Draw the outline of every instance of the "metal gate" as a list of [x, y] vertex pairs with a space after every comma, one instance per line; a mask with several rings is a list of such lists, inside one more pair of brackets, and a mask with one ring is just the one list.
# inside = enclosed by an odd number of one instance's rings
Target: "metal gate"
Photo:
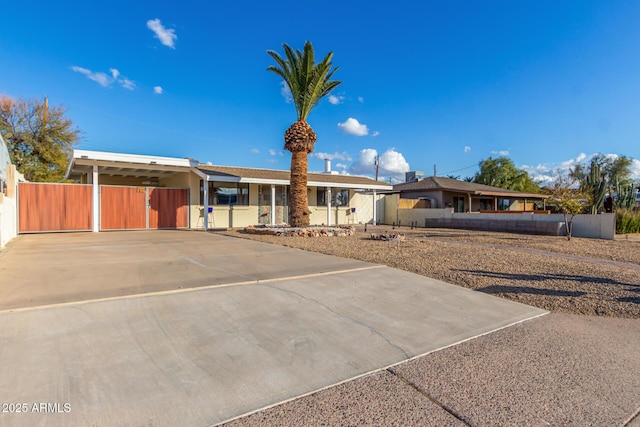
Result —
[[144, 187], [100, 186], [100, 230], [166, 229], [189, 228], [189, 189]]
[[41, 183], [18, 183], [18, 233], [50, 232], [55, 231], [92, 231], [92, 192], [91, 185]]

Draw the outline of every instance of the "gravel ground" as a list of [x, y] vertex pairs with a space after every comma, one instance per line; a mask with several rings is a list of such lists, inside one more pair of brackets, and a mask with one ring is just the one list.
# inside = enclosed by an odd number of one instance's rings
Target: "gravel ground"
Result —
[[311, 425], [378, 426], [382, 425], [459, 426], [636, 426], [640, 424], [640, 362], [637, 357], [640, 352], [640, 330], [638, 320], [556, 314], [550, 314], [427, 355], [383, 371], [306, 396], [234, 421], [229, 426], [302, 426]]
[[[626, 318], [640, 318], [640, 241], [613, 241], [575, 238], [570, 241], [563, 237], [540, 236], [444, 229], [393, 230], [389, 227], [368, 228], [367, 234], [361, 228], [354, 236], [309, 238], [250, 235], [240, 230], [225, 231], [224, 234], [386, 265], [545, 309], [553, 312]], [[406, 240], [399, 243], [370, 240], [370, 232], [399, 232], [406, 233]]]

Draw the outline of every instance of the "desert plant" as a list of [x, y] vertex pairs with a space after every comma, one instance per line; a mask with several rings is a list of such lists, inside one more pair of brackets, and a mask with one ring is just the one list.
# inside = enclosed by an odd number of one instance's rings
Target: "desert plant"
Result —
[[636, 211], [628, 209], [623, 208], [617, 209], [615, 213], [616, 217], [616, 234], [640, 233], [640, 211]]
[[585, 206], [585, 195], [577, 188], [577, 183], [569, 176], [564, 176], [558, 173], [554, 187], [551, 191], [551, 202], [555, 205], [558, 212], [563, 214], [565, 224], [565, 228], [567, 240], [571, 240], [572, 237], [573, 223], [575, 216], [584, 212]]
[[342, 82], [330, 80], [338, 67], [332, 68], [332, 52], [328, 53], [322, 61], [316, 64], [314, 57], [314, 50], [311, 42], [306, 41], [303, 51], [295, 50], [288, 45], [284, 43], [285, 58], [273, 50], [266, 51], [278, 64], [269, 66], [267, 70], [280, 76], [290, 90], [292, 101], [297, 111], [297, 121], [288, 128], [284, 135], [285, 144], [284, 148], [292, 153], [290, 179], [290, 204], [289, 221], [291, 226], [298, 227], [308, 226], [310, 221], [309, 216], [311, 212], [308, 206], [307, 188], [308, 176], [308, 154], [312, 152], [317, 138], [315, 132], [306, 121], [309, 114], [319, 101]]
[[590, 210], [591, 214], [597, 214], [604, 204], [605, 197], [607, 192], [607, 188], [606, 177], [601, 171], [600, 167], [597, 163], [592, 161], [589, 175], [587, 175], [585, 179], [586, 183], [585, 188], [589, 195], [590, 203]]
[[616, 180], [617, 199], [616, 204], [616, 209], [631, 209], [634, 207], [636, 200], [635, 186], [632, 184], [626, 185], [622, 185]]

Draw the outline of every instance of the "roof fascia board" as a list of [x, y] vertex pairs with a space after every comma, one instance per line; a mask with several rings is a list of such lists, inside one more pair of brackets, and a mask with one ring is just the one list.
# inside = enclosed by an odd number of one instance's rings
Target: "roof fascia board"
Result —
[[327, 182], [309, 181], [308, 185], [312, 186], [321, 187], [344, 188], [356, 189], [387, 190], [391, 190], [392, 186], [383, 185], [377, 184], [372, 185], [370, 184], [346, 183], [331, 182]]
[[76, 159], [75, 165], [80, 166], [90, 166], [97, 165], [98, 167], [113, 168], [124, 170], [140, 170], [161, 171], [184, 172], [188, 172], [191, 168], [188, 166], [178, 166], [155, 164], [133, 163], [129, 163], [129, 164], [116, 161], [97, 160], [85, 159]]
[[[227, 182], [258, 184], [290, 185], [290, 180], [254, 178], [234, 177], [211, 175], [205, 173], [208, 181]], [[391, 186], [381, 185], [356, 184], [350, 183], [326, 182], [312, 181], [308, 181], [307, 186], [316, 187], [348, 188], [355, 189], [365, 189], [388, 190], [392, 188]]]
[[158, 156], [140, 155], [117, 153], [103, 152], [84, 150], [74, 150], [73, 159], [77, 162], [81, 160], [117, 162], [122, 163], [126, 163], [143, 164], [155, 166], [163, 166], [192, 167], [192, 163], [190, 159], [163, 157]]
[[483, 191], [476, 191], [473, 195], [482, 196], [494, 196], [512, 198], [538, 198], [542, 199], [550, 197], [550, 196], [542, 194], [524, 193], [505, 193], [501, 192]]

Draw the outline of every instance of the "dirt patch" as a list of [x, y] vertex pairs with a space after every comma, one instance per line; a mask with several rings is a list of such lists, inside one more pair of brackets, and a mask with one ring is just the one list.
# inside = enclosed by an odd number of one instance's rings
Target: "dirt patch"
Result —
[[[506, 233], [493, 233], [443, 229], [392, 229], [388, 227], [369, 228], [366, 233], [361, 229], [354, 236], [305, 239], [293, 237], [250, 235], [237, 231], [226, 231], [227, 235], [252, 239], [322, 253], [386, 265], [555, 312], [640, 319], [640, 270], [635, 266], [640, 266], [640, 242], [573, 238], [570, 242], [563, 237], [522, 235]], [[386, 233], [401, 232], [406, 236], [404, 241], [391, 245], [384, 241], [372, 240], [371, 233]]]

